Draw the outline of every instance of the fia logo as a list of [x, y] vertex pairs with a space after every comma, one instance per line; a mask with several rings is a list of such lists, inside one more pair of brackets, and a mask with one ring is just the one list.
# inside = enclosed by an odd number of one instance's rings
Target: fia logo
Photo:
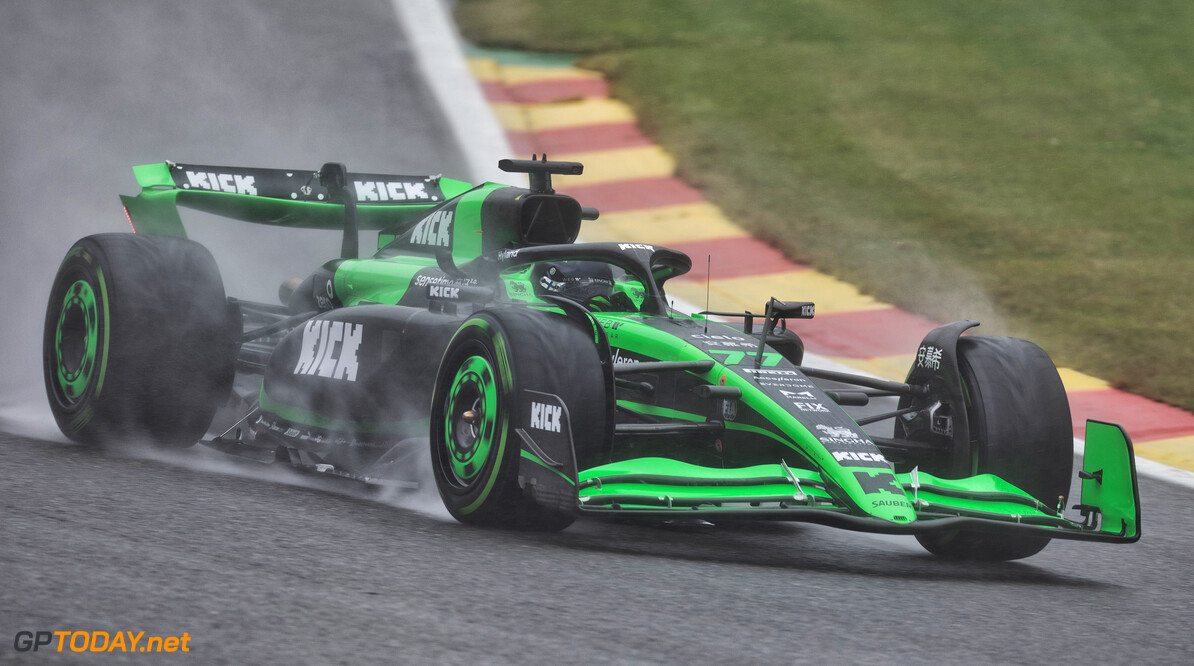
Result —
[[362, 340], [363, 325], [330, 320], [314, 320], [305, 324], [299, 358], [292, 374], [316, 376], [351, 381], [356, 381], [358, 370], [358, 360], [357, 353]]

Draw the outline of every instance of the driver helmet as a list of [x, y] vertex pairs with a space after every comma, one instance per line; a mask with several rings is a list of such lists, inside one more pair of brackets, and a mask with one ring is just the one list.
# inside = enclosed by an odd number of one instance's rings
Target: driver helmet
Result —
[[536, 289], [541, 294], [557, 294], [583, 303], [594, 297], [612, 297], [614, 290], [614, 282], [611, 266], [602, 262], [576, 260], [548, 263], [537, 265], [534, 273]]

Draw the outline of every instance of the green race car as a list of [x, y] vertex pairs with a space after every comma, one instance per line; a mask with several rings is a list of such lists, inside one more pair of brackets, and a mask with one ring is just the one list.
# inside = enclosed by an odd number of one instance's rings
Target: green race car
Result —
[[[168, 448], [202, 443], [229, 453], [372, 482], [409, 480], [414, 456], [429, 445], [436, 485], [449, 512], [464, 523], [541, 530], [563, 529], [579, 516], [712, 521], [768, 519], [813, 522], [861, 531], [914, 535], [930, 551], [943, 557], [1006, 560], [1035, 555], [1053, 538], [1131, 543], [1140, 537], [1140, 511], [1133, 454], [1128, 436], [1117, 425], [1088, 421], [1079, 502], [1068, 506], [1073, 460], [1072, 424], [1065, 390], [1047, 353], [1023, 339], [961, 335], [978, 322], [957, 322], [927, 332], [904, 383], [804, 366], [804, 344], [789, 323], [814, 317], [813, 303], [771, 299], [756, 312], [682, 314], [670, 306], [662, 285], [692, 266], [684, 253], [640, 243], [575, 243], [582, 223], [598, 212], [552, 190], [552, 174], [581, 175], [580, 163], [503, 159], [503, 171], [530, 174], [530, 188], [429, 177], [350, 173], [334, 162], [315, 172], [161, 163], [134, 168], [142, 193], [122, 199], [135, 234], [99, 234], [79, 240], [67, 254], [54, 281], [45, 323], [44, 368], [49, 403], [63, 433], [79, 442], [99, 444], [139, 437]], [[283, 286], [277, 305], [228, 298], [211, 253], [185, 236], [179, 206], [251, 222], [296, 228], [344, 229], [340, 257]], [[379, 232], [376, 252], [361, 259], [357, 239], [363, 229]], [[886, 421], [890, 436], [871, 435], [863, 426]], [[891, 403], [881, 414], [858, 412], [871, 401]]]

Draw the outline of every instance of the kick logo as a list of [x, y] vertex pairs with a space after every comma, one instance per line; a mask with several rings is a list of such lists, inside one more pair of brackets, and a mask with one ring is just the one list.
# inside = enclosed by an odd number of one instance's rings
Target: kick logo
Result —
[[254, 176], [250, 175], [244, 176], [240, 175], [186, 171], [187, 182], [183, 187], [187, 189], [195, 188], [204, 190], [247, 195], [257, 195]]
[[833, 451], [834, 461], [841, 462], [887, 463], [888, 462], [880, 453], [841, 451]]
[[537, 429], [557, 433], [561, 431], [560, 420], [562, 412], [562, 407], [557, 405], [551, 405], [533, 401], [531, 404], [531, 413], [530, 426]]
[[422, 220], [414, 228], [410, 237], [410, 242], [414, 244], [441, 247], [449, 247], [454, 212], [441, 210]]
[[429, 293], [429, 298], [453, 299], [458, 299], [460, 288], [441, 285], [433, 285], [428, 287]]
[[316, 376], [351, 381], [356, 381], [358, 370], [358, 360], [357, 353], [362, 340], [363, 325], [330, 320], [315, 320], [307, 323], [303, 330], [302, 346], [298, 362], [292, 374]]
[[424, 182], [353, 181], [358, 201], [395, 201], [428, 200], [433, 198], [426, 192]]

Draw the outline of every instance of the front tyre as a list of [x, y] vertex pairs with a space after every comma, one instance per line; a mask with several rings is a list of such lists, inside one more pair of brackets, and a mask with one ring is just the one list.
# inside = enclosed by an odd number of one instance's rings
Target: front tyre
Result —
[[229, 394], [233, 375], [239, 324], [226, 300], [220, 274], [209, 252], [196, 242], [178, 238], [117, 233], [92, 235], [76, 242], [63, 261], [53, 283], [45, 321], [43, 344], [43, 368], [49, 406], [61, 431], [75, 442], [98, 445], [143, 438], [160, 447], [177, 448], [191, 445], [203, 436], [216, 410]]
[[450, 342], [437, 375], [431, 411], [431, 443], [432, 465], [439, 493], [450, 513], [462, 523], [480, 526], [550, 531], [566, 528], [574, 519], [573, 515], [539, 504], [518, 482], [522, 443], [516, 429], [523, 415], [518, 414], [520, 392], [526, 389], [557, 395], [568, 407], [571, 429], [580, 452], [599, 447], [608, 433], [610, 421], [606, 413], [606, 388], [593, 334], [560, 315], [530, 310], [511, 309], [482, 312], [465, 321]]
[[[1060, 498], [1063, 507], [1069, 490], [1073, 459], [1073, 436], [1071, 416], [1064, 386], [1051, 359], [1039, 346], [1024, 340], [1004, 337], [964, 336], [958, 342], [959, 366], [965, 391], [971, 443], [970, 471], [974, 474], [990, 473], [1012, 483], [1046, 505], [1053, 506]], [[968, 530], [954, 530], [943, 534], [917, 535], [918, 541], [933, 554], [950, 559], [1000, 561], [1024, 558], [1040, 552], [1050, 541], [1048, 537], [1007, 533], [994, 534]]]

